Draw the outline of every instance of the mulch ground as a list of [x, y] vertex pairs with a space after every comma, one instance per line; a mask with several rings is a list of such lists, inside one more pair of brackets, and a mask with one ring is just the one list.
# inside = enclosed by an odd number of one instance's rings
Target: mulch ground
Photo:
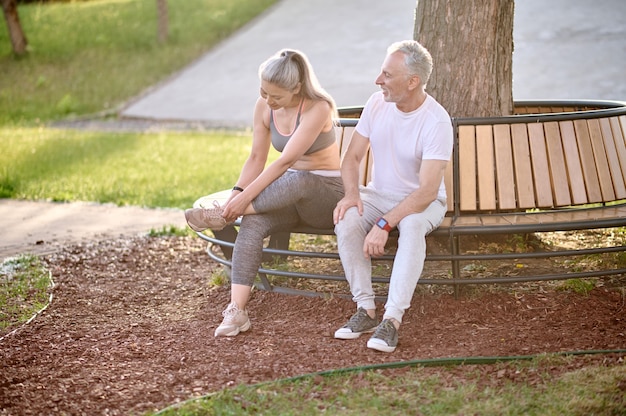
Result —
[[[352, 301], [339, 297], [313, 298], [256, 291], [249, 305], [253, 329], [235, 338], [213, 338], [213, 331], [221, 321], [221, 312], [229, 301], [229, 287], [213, 287], [208, 283], [219, 266], [207, 259], [204, 242], [194, 237], [137, 238], [71, 246], [44, 258], [55, 280], [52, 304], [32, 322], [0, 341], [0, 415], [70, 414], [75, 415], [129, 415], [153, 411], [183, 400], [243, 383], [249, 384], [326, 370], [390, 362], [443, 357], [510, 356], [592, 350], [626, 349], [626, 311], [624, 289], [599, 285], [587, 295], [540, 286], [503, 290], [476, 290], [458, 297], [442, 291], [418, 291], [401, 327], [398, 349], [390, 355], [366, 349], [366, 337], [350, 341], [335, 340], [331, 335], [355, 311]], [[590, 365], [623, 365], [624, 354], [585, 355], [570, 362], [568, 369]], [[494, 368], [486, 365], [472, 368], [492, 377]], [[496, 377], [508, 377], [506, 371]]]

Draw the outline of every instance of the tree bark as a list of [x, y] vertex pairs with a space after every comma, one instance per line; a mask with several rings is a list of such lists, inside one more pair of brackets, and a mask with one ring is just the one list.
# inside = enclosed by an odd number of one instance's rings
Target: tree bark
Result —
[[168, 7], [167, 0], [156, 0], [157, 2], [158, 37], [159, 42], [163, 43], [167, 41], [168, 36], [169, 26]]
[[8, 29], [13, 51], [16, 55], [21, 55], [26, 53], [27, 41], [21, 26], [18, 13], [16, 0], [1, 0], [1, 3]]
[[510, 115], [513, 111], [512, 77], [513, 27], [514, 0], [418, 0], [415, 17], [414, 38], [428, 49], [433, 58], [434, 66], [433, 71], [426, 90], [444, 106], [453, 117], [481, 117]]

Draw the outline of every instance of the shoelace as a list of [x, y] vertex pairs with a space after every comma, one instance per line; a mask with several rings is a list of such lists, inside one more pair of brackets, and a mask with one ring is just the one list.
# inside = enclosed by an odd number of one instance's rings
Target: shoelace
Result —
[[393, 331], [395, 331], [395, 327], [391, 321], [383, 321], [378, 327], [375, 334], [375, 337], [381, 339], [385, 339], [389, 337], [389, 338], [393, 335]]
[[356, 314], [351, 317], [347, 325], [347, 327], [352, 328], [358, 326], [358, 325], [363, 318], [361, 317], [364, 316], [370, 319], [366, 312], [362, 313], [361, 312], [363, 311], [358, 311], [360, 312]]
[[235, 305], [229, 305], [222, 313], [223, 317], [226, 319], [232, 320], [239, 312], [241, 310]]
[[217, 201], [213, 201], [213, 208], [206, 208], [202, 211], [205, 217], [208, 221], [216, 220], [219, 221], [226, 222], [222, 215], [223, 210]]

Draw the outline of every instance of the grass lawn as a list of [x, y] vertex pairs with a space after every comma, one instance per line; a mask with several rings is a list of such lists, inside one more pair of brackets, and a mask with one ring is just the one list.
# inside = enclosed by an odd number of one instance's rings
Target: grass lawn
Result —
[[228, 188], [237, 180], [240, 167], [249, 153], [250, 139], [249, 134], [236, 132], [139, 134], [131, 133], [119, 134], [34, 128], [30, 127], [0, 127], [0, 144], [4, 150], [0, 155], [0, 198], [64, 201], [89, 201], [151, 207], [187, 208], [201, 195]]
[[273, 4], [277, 0], [168, 0], [169, 38], [163, 45], [157, 39], [157, 13], [155, 0], [91, 0], [84, 1], [37, 3], [20, 6], [18, 10], [23, 29], [28, 40], [28, 53], [21, 57], [13, 56], [4, 18], [0, 24], [0, 124], [39, 122], [112, 110], [148, 87], [157, 83], [188, 64]]

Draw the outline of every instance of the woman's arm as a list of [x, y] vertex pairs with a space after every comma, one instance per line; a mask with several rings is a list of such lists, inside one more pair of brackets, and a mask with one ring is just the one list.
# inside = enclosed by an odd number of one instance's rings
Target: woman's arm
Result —
[[[264, 99], [260, 98], [256, 101], [253, 117], [253, 138], [251, 151], [243, 166], [238, 179], [236, 185], [244, 189], [244, 190], [262, 173], [268, 158], [271, 140], [269, 125], [269, 110]], [[228, 206], [233, 198], [239, 195], [240, 191], [233, 191], [233, 192], [223, 207]], [[230, 219], [236, 218], [241, 214], [233, 214]]]

